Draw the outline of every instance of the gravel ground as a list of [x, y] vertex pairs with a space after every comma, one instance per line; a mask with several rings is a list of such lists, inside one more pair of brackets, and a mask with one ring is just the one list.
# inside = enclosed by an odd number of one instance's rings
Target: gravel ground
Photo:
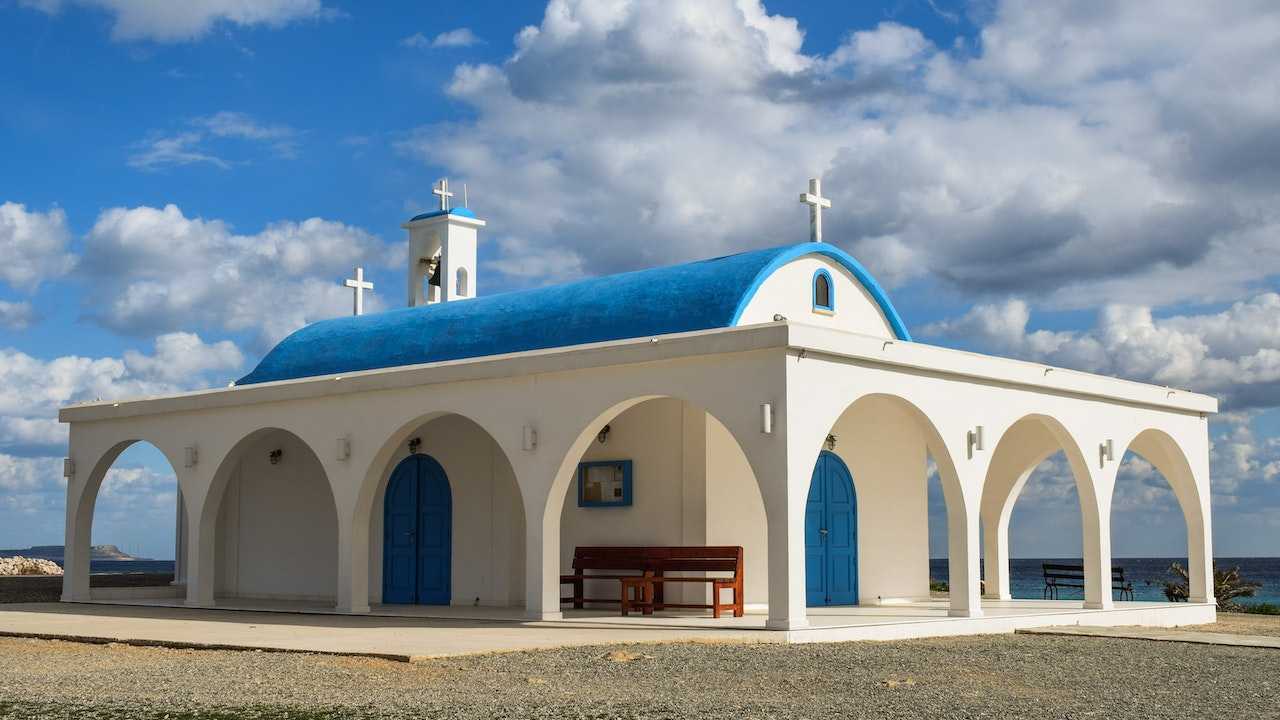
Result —
[[454, 658], [411, 665], [375, 660], [289, 654], [178, 650], [0, 638], [0, 718], [484, 718], [1009, 718], [1113, 718], [1262, 717], [1275, 710], [1280, 699], [1280, 651], [1121, 640], [1006, 635], [884, 643], [855, 643], [800, 646], [717, 644], [629, 645]]
[[[59, 576], [0, 576], [0, 603], [57, 602], [61, 595], [63, 578]], [[172, 573], [120, 573], [91, 575], [90, 580], [91, 587], [131, 587], [168, 585], [173, 579]]]

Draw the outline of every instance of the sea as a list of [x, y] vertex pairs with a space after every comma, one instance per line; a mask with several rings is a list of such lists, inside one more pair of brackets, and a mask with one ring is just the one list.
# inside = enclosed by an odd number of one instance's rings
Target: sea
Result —
[[[1165, 601], [1162, 583], [1175, 577], [1169, 572], [1171, 565], [1176, 562], [1187, 568], [1187, 558], [1113, 558], [1113, 566], [1124, 569], [1126, 578], [1133, 585], [1135, 601]], [[1280, 558], [1217, 558], [1216, 566], [1221, 569], [1239, 566], [1242, 578], [1263, 584], [1252, 597], [1238, 599], [1239, 604], [1280, 603]], [[1010, 588], [1013, 598], [1041, 599], [1044, 585], [1042, 563], [1083, 564], [1081, 558], [1012, 558], [1010, 562]], [[943, 558], [930, 559], [930, 580], [946, 582], [948, 575], [947, 560]], [[1082, 591], [1063, 587], [1059, 592], [1059, 599], [1082, 599]]]
[[[1164, 601], [1163, 581], [1173, 578], [1169, 570], [1175, 561], [1186, 568], [1187, 558], [1113, 558], [1114, 566], [1124, 568], [1126, 577], [1133, 586], [1136, 600], [1149, 601]], [[1242, 604], [1271, 603], [1280, 605], [1280, 558], [1220, 558], [1216, 561], [1219, 568], [1240, 567], [1242, 578], [1262, 583], [1254, 597], [1239, 599]], [[1041, 599], [1043, 585], [1042, 563], [1082, 564], [1081, 558], [1012, 558], [1010, 562], [1011, 595], [1015, 598]], [[91, 572], [95, 574], [128, 573], [174, 573], [175, 562], [171, 560], [92, 560]], [[946, 582], [948, 575], [947, 562], [945, 558], [930, 559], [930, 579]], [[1064, 587], [1059, 594], [1059, 599], [1082, 598], [1082, 591]]]

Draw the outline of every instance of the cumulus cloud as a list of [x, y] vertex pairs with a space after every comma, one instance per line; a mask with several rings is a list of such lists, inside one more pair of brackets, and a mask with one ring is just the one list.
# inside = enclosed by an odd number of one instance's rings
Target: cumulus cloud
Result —
[[119, 41], [150, 40], [162, 43], [174, 43], [200, 38], [221, 22], [244, 27], [258, 26], [280, 27], [294, 21], [332, 17], [334, 13], [323, 6], [319, 0], [201, 0], [197, 2], [171, 2], [167, 0], [21, 0], [19, 4], [51, 14], [57, 14], [68, 5], [79, 5], [103, 10], [113, 16], [112, 39]]
[[0, 349], [0, 451], [16, 455], [36, 455], [58, 453], [66, 447], [66, 428], [55, 421], [58, 408], [81, 401], [112, 400], [171, 393], [225, 383], [244, 366], [244, 355], [231, 341], [207, 343], [194, 334], [181, 332], [157, 336], [152, 354], [127, 350], [121, 358], [64, 356], [45, 361], [14, 349]]
[[1031, 312], [1025, 301], [1015, 299], [1000, 303], [976, 305], [962, 316], [922, 327], [921, 336], [943, 338], [995, 353], [1077, 369], [1195, 390], [1220, 396], [1226, 410], [1280, 405], [1280, 293], [1262, 293], [1248, 300], [1238, 302], [1219, 312], [1155, 318], [1149, 306], [1106, 305], [1099, 313], [1096, 327], [1083, 331], [1027, 330]]
[[139, 170], [152, 171], [171, 167], [198, 164], [206, 164], [228, 170], [235, 164], [220, 155], [210, 146], [218, 139], [238, 140], [265, 146], [273, 151], [276, 156], [290, 159], [298, 156], [299, 131], [284, 125], [262, 123], [242, 112], [222, 111], [209, 116], [193, 118], [187, 124], [187, 129], [174, 133], [153, 132], [145, 139], [131, 145], [132, 151], [126, 161], [129, 166]]
[[20, 302], [0, 301], [0, 327], [15, 330], [21, 330], [27, 328], [34, 322], [35, 314], [33, 306], [28, 302]]
[[[388, 244], [359, 228], [320, 218], [273, 223], [254, 235], [235, 234], [225, 222], [186, 217], [177, 206], [114, 208], [102, 212], [85, 239], [84, 264], [95, 269], [91, 289], [95, 319], [113, 329], [141, 337], [190, 327], [249, 333], [255, 339], [255, 349], [262, 350], [308, 322], [349, 312], [350, 292], [337, 281], [355, 265], [400, 267], [402, 246]], [[383, 293], [375, 293], [369, 301], [371, 312], [383, 307]]]
[[400, 44], [405, 47], [420, 49], [429, 49], [463, 47], [470, 47], [481, 42], [480, 38], [469, 28], [465, 27], [439, 33], [434, 38], [428, 39], [421, 31], [402, 39]]
[[835, 205], [826, 224], [828, 237], [858, 255], [890, 286], [932, 276], [968, 294], [1019, 294], [1059, 307], [1094, 307], [1098, 296], [1129, 303], [1215, 302], [1237, 298], [1280, 270], [1280, 212], [1274, 204], [1280, 112], [1280, 11], [1266, 4], [1220, 6], [1129, 3], [1068, 10], [1043, 4], [999, 3], [990, 11], [976, 44], [937, 48], [917, 29], [891, 22], [853, 32], [829, 55], [805, 54], [803, 29], [794, 19], [771, 14], [756, 0], [605, 4], [575, 0], [551, 0], [540, 24], [519, 32], [512, 55], [502, 64], [460, 65], [447, 91], [475, 111], [474, 121], [422, 129], [400, 145], [405, 151], [466, 177], [496, 227], [520, 228], [522, 242], [552, 251], [594, 274], [803, 240], [808, 223], [794, 198], [808, 176], [821, 174]]
[[[0, 256], [5, 260], [0, 265], [0, 280], [17, 289], [27, 291], [33, 290], [43, 281], [58, 277], [70, 271], [75, 264], [75, 258], [67, 249], [70, 237], [65, 213], [59, 207], [46, 212], [28, 211], [24, 204], [7, 201], [0, 205]], [[0, 312], [0, 316], [11, 318], [22, 314], [21, 308], [11, 305]]]

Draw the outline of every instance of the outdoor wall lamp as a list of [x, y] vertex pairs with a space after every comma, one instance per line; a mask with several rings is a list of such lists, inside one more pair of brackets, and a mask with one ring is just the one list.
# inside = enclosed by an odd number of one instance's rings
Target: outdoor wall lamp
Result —
[[771, 403], [762, 403], [760, 406], [761, 434], [772, 434], [773, 430], [773, 408]]
[[980, 451], [984, 450], [983, 432], [983, 426], [977, 426], [967, 433], [968, 454], [971, 459], [975, 451]]
[[187, 468], [191, 468], [196, 466], [198, 461], [198, 456], [197, 447], [193, 445], [184, 448], [184, 466]]
[[410, 454], [417, 454], [421, 446], [422, 442], [421, 437], [414, 437], [408, 441], [408, 449]]
[[825, 445], [828, 451], [834, 451], [836, 447], [838, 438], [835, 434], [827, 434], [825, 441]]
[[597, 435], [597, 439], [600, 444], [606, 444], [611, 432], [611, 424], [606, 424], [599, 432]]
[[277, 448], [269, 452], [268, 456], [270, 464], [274, 465], [278, 465], [282, 458], [283, 453], [282, 449]]
[[63, 474], [64, 478], [72, 478], [75, 473], [75, 463], [73, 459], [68, 457], [69, 458], [64, 458], [63, 469]]
[[341, 437], [336, 440], [336, 459], [340, 461], [344, 461], [349, 459], [351, 454], [351, 440], [347, 437]]
[[536, 449], [538, 439], [537, 436], [537, 430], [532, 426], [526, 424], [523, 428], [522, 449], [526, 451], [532, 451]]
[[1099, 453], [1100, 467], [1104, 466], [1108, 462], [1114, 461], [1114, 447], [1112, 439], [1108, 439], [1099, 445]]

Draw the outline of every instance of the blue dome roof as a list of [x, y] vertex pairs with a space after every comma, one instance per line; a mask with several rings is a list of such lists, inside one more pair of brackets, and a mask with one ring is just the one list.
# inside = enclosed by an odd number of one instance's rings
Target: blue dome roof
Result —
[[775, 270], [796, 257], [818, 253], [841, 263], [860, 281], [879, 306], [899, 339], [911, 340], [907, 330], [882, 289], [854, 258], [832, 245], [805, 243], [798, 245], [742, 253], [680, 265], [638, 271], [539, 288], [372, 314], [318, 321], [295, 332], [273, 348], [252, 372], [237, 382], [241, 385], [451, 360], [734, 326], [761, 283]]
[[446, 210], [440, 210], [422, 213], [411, 218], [409, 222], [447, 215], [453, 215], [475, 219], [477, 217], [474, 212], [465, 207], [463, 208], [453, 208]]

